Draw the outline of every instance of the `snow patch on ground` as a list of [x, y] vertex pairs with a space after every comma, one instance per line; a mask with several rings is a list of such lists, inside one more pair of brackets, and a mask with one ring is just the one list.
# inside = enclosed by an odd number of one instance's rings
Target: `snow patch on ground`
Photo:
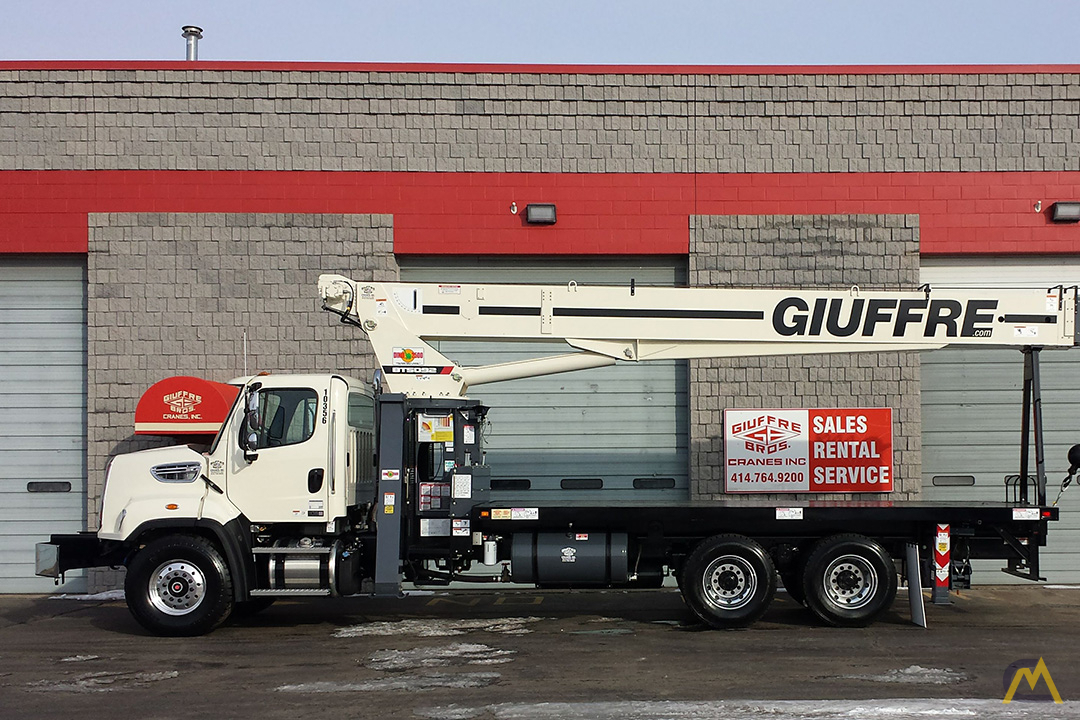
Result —
[[1080, 719], [1080, 703], [1068, 702], [1061, 704], [1040, 703], [1035, 709], [1030, 703], [1013, 703], [1006, 705], [995, 699], [879, 699], [881, 700], [768, 701], [730, 700], [706, 702], [647, 701], [637, 702], [553, 703], [512, 703], [471, 707], [454, 704], [416, 710], [415, 715], [432, 720], [468, 720], [481, 717], [499, 720], [563, 720], [567, 718], [588, 718], [592, 720], [764, 720], [877, 720], [884, 717], [890, 720], [954, 720], [972, 717], [981, 720], [1018, 720], [1038, 717], [1042, 720]]
[[913, 665], [906, 668], [890, 670], [880, 674], [872, 675], [848, 675], [840, 676], [845, 678], [887, 683], [947, 685], [962, 682], [968, 679], [965, 673], [946, 668], [941, 669], [933, 668], [925, 668], [917, 665]]
[[335, 638], [349, 638], [371, 636], [390, 636], [413, 635], [421, 637], [443, 637], [463, 635], [469, 632], [478, 631], [508, 635], [519, 635], [533, 632], [527, 625], [539, 622], [545, 618], [533, 617], [519, 618], [481, 619], [432, 619], [369, 623], [342, 628], [332, 633]]
[[89, 601], [112, 601], [125, 599], [124, 590], [119, 589], [90, 594], [62, 594], [48, 597], [51, 600], [66, 600]]
[[1047, 589], [1057, 589], [1076, 590], [1080, 590], [1080, 585], [1062, 585], [1056, 584], [1054, 585], [1047, 585], [1041, 586]]
[[371, 669], [390, 671], [399, 671], [430, 667], [439, 667], [459, 663], [474, 665], [487, 665], [507, 663], [511, 662], [516, 651], [496, 649], [484, 644], [470, 643], [456, 643], [451, 645], [440, 647], [426, 647], [409, 650], [384, 650], [374, 653], [365, 665]]
[[39, 681], [29, 684], [28, 689], [32, 691], [43, 692], [107, 692], [132, 688], [144, 687], [151, 683], [178, 677], [179, 673], [175, 671], [163, 671], [161, 672], [99, 672], [82, 675], [70, 680], [65, 680], [60, 682], [46, 681]]
[[421, 692], [445, 688], [459, 689], [485, 687], [500, 680], [500, 674], [491, 672], [482, 673], [405, 675], [359, 682], [314, 682], [279, 686], [276, 691], [299, 693], [329, 693], [395, 691]]
[[97, 655], [76, 655], [74, 656], [66, 657], [60, 659], [60, 662], [85, 662], [95, 660], [101, 657]]

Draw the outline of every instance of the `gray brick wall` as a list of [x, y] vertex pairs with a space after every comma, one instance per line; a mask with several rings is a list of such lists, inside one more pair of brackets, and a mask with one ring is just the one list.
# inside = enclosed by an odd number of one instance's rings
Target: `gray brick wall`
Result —
[[311, 72], [186, 70], [0, 70], [0, 169], [54, 169], [344, 170], [523, 172], [791, 172], [1080, 170], [1080, 74], [1034, 74], [710, 75], [381, 72]]
[[[894, 490], [889, 499], [914, 499], [921, 490], [920, 360], [917, 352], [891, 352], [848, 355], [788, 356], [690, 361], [690, 463], [691, 491], [695, 499], [715, 499], [723, 494], [723, 410], [727, 408], [893, 407]], [[919, 236], [917, 216], [897, 215], [850, 215], [842, 216], [696, 216], [691, 218], [690, 285], [695, 286], [782, 286], [846, 288], [856, 285], [866, 289], [913, 288], [918, 285]], [[725, 496], [729, 501], [758, 502], [787, 495]], [[819, 496], [834, 499], [887, 497], [882, 494], [865, 493], [855, 496], [839, 494]]]
[[[140, 396], [151, 384], [171, 375], [189, 374], [223, 382], [244, 373], [243, 332], [247, 331], [249, 372], [339, 372], [366, 380], [375, 368], [369, 345], [358, 329], [344, 325], [318, 307], [317, 277], [324, 272], [395, 281], [399, 272], [392, 253], [392, 221], [385, 215], [180, 214], [96, 214], [90, 216], [88, 267], [88, 527], [95, 529], [106, 463], [116, 454], [168, 443], [165, 439], [133, 435], [134, 410]], [[89, 582], [95, 589], [115, 585], [119, 577], [113, 572], [92, 571]]]

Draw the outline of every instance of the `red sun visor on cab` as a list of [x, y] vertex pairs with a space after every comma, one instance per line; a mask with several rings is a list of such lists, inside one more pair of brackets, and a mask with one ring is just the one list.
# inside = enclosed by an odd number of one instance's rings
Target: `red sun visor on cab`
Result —
[[155, 383], [140, 397], [135, 414], [135, 433], [154, 435], [182, 435], [215, 434], [223, 423], [239, 391], [238, 387], [189, 376], [173, 376]]

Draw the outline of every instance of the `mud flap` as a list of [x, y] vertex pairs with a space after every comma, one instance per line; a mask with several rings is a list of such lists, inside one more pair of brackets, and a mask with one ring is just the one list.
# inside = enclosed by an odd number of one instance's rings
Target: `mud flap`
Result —
[[918, 545], [914, 543], [907, 543], [906, 550], [907, 583], [910, 609], [912, 622], [920, 627], [927, 628], [927, 623], [922, 589], [921, 568]]

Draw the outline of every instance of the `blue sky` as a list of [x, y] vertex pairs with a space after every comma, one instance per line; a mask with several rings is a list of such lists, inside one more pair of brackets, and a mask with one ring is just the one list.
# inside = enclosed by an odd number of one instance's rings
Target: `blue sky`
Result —
[[666, 2], [563, 0], [466, 0], [374, 2], [189, 0], [168, 3], [160, 0], [12, 0], [6, 8], [7, 29], [0, 51], [2, 59], [184, 59], [181, 25], [194, 24], [205, 28], [199, 56], [204, 60], [480, 62], [543, 63], [778, 64], [1017, 63], [1080, 63], [1080, 2], [1060, 0], [954, 0], [885, 2], [876, 0], [769, 0]]

